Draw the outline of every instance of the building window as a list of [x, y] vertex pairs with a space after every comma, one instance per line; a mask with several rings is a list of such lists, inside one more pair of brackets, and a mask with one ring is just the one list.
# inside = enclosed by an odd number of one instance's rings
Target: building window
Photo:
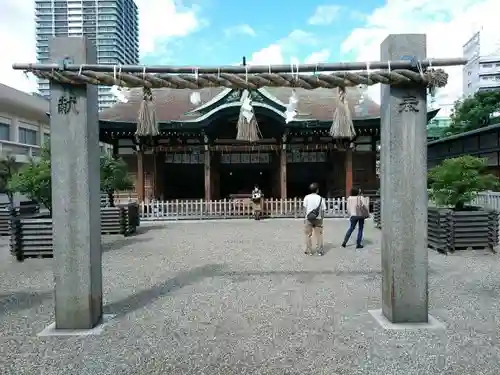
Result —
[[0, 123], [0, 140], [10, 141], [10, 124]]
[[21, 143], [31, 145], [37, 145], [37, 131], [20, 127], [19, 130], [19, 143]]

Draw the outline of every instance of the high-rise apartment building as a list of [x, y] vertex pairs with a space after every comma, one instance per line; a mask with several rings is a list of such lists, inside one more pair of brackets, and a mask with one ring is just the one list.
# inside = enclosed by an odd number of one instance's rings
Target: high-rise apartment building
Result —
[[[49, 54], [48, 39], [53, 36], [86, 36], [97, 44], [98, 64], [139, 64], [139, 42], [138, 9], [134, 0], [35, 0], [36, 38], [37, 59], [39, 63], [49, 63]], [[109, 87], [99, 87], [99, 108], [101, 109], [111, 106], [115, 101]], [[39, 80], [38, 91], [45, 97], [50, 96], [48, 80]]]
[[500, 89], [500, 39], [497, 30], [482, 29], [474, 34], [470, 40], [463, 46], [463, 57], [467, 59], [468, 63], [463, 68], [463, 94], [467, 96], [471, 95], [478, 91], [496, 90]]

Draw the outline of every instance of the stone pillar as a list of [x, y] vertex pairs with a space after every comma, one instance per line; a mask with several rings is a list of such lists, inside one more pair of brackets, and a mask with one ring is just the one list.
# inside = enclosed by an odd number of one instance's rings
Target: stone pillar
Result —
[[[51, 99], [50, 104], [52, 204], [55, 296], [55, 323], [56, 329], [74, 330], [79, 329], [91, 329], [101, 322], [103, 310], [102, 305], [102, 268], [101, 245], [100, 204], [100, 164], [98, 98], [97, 86], [63, 86], [57, 83], [51, 83]], [[59, 63], [64, 59], [75, 64], [97, 64], [96, 47], [84, 37], [61, 37], [50, 40], [51, 61]]]
[[[427, 237], [427, 148], [426, 127], [427, 119], [426, 88], [422, 86], [393, 87], [382, 84], [381, 95], [381, 174], [382, 256], [382, 310], [385, 317], [392, 323], [428, 323], [428, 260]], [[422, 34], [404, 34], [402, 35], [389, 35], [381, 44], [381, 60], [400, 60], [404, 57], [411, 56], [420, 59], [426, 59], [426, 36]]]
[[345, 196], [347, 197], [350, 195], [353, 184], [353, 150], [350, 144], [349, 143], [346, 147], [345, 154], [345, 188], [346, 192]]
[[137, 171], [136, 188], [138, 199], [139, 202], [143, 202], [145, 197], [145, 187], [144, 160], [144, 151], [140, 150], [136, 152], [137, 158]]
[[287, 148], [285, 143], [283, 143], [282, 146], [280, 154], [280, 193], [281, 199], [286, 199], [287, 197]]
[[207, 137], [205, 137], [204, 156], [204, 173], [205, 195], [205, 200], [208, 200], [207, 201], [212, 199], [212, 193], [211, 166], [211, 152], [209, 148], [208, 141]]

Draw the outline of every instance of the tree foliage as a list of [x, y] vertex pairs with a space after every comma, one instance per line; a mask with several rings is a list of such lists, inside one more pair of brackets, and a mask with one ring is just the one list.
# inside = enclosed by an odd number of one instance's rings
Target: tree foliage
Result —
[[12, 178], [16, 171], [16, 159], [12, 156], [8, 155], [0, 160], [0, 191], [6, 194], [9, 200], [10, 207], [13, 205], [14, 193], [9, 186], [9, 182]]
[[479, 192], [487, 190], [491, 190], [499, 187], [500, 183], [497, 177], [487, 172], [486, 160], [473, 156], [468, 155], [450, 159], [444, 160], [441, 164], [431, 169], [428, 174], [428, 180], [430, 189], [429, 196], [439, 205], [450, 206], [457, 210], [461, 210], [476, 197]]
[[39, 160], [32, 159], [28, 164], [23, 166], [19, 171], [12, 176], [8, 184], [8, 188], [13, 192], [18, 192], [25, 195], [30, 199], [38, 202], [43, 205], [52, 213], [52, 201], [51, 178], [51, 168], [50, 151], [48, 147], [43, 147]]
[[[8, 189], [13, 192], [18, 192], [27, 196], [31, 199], [43, 204], [52, 213], [51, 167], [50, 149], [47, 144], [42, 150], [41, 155], [39, 159], [34, 159], [28, 164], [24, 166], [16, 173], [11, 176], [8, 183]], [[101, 190], [111, 196], [111, 204], [113, 204], [112, 196], [115, 191], [120, 190], [127, 190], [132, 188], [133, 184], [127, 172], [127, 164], [121, 159], [115, 159], [107, 155], [103, 155], [100, 160], [100, 170]]]
[[128, 173], [127, 166], [123, 159], [119, 158], [114, 158], [106, 154], [101, 156], [100, 163], [101, 189], [104, 192], [108, 194], [108, 199], [111, 206], [114, 206], [114, 199], [113, 195], [115, 191], [124, 190], [128, 190], [133, 187], [133, 183]]
[[447, 136], [448, 135], [456, 134], [490, 125], [492, 115], [500, 111], [500, 91], [485, 91], [481, 92], [477, 92], [473, 95], [464, 99], [459, 100], [455, 102], [453, 112], [451, 116], [452, 123], [446, 131]]

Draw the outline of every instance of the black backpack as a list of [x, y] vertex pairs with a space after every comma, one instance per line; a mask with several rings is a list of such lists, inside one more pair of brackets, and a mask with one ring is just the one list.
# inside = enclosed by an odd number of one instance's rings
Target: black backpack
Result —
[[310, 211], [307, 215], [307, 219], [308, 221], [312, 221], [316, 220], [319, 216], [322, 204], [322, 198], [320, 198], [320, 202], [318, 206], [314, 209]]

